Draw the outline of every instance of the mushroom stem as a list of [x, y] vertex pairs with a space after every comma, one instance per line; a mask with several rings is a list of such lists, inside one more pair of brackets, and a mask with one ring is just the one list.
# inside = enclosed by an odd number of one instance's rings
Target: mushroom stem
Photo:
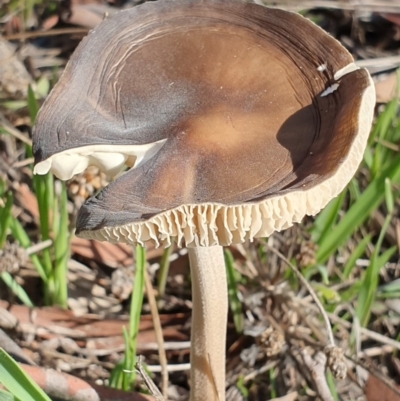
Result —
[[188, 248], [192, 281], [192, 297], [193, 305], [191, 335], [191, 390], [190, 401], [225, 401], [225, 358], [228, 300], [226, 272], [222, 246], [213, 246], [211, 247], [200, 247]]

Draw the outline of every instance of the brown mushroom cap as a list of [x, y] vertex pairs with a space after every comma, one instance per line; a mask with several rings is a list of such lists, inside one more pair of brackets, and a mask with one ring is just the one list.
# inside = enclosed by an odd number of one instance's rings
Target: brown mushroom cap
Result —
[[77, 231], [84, 237], [132, 243], [150, 240], [158, 244], [168, 244], [172, 236], [181, 245], [225, 245], [271, 234], [320, 211], [333, 197], [339, 194], [354, 174], [362, 158], [371, 125], [375, 100], [374, 87], [367, 71], [356, 67], [350, 54], [334, 39], [308, 20], [296, 14], [253, 4], [223, 0], [165, 0], [145, 4], [119, 13], [107, 19], [81, 43], [39, 114], [34, 132], [34, 152], [37, 172], [44, 173], [51, 169], [64, 178], [81, 171], [89, 164], [106, 165], [117, 171], [124, 162], [136, 165], [102, 190], [99, 195], [85, 202], [78, 216]]

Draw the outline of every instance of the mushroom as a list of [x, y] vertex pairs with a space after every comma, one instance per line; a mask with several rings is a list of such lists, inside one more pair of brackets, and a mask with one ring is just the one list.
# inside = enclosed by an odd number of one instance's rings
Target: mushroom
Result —
[[95, 165], [115, 176], [125, 164], [130, 168], [82, 206], [77, 218], [77, 234], [86, 238], [130, 244], [152, 242], [157, 246], [170, 245], [172, 240], [189, 250], [193, 297], [191, 361], [191, 401], [225, 400], [225, 353], [227, 310], [227, 290], [222, 246], [249, 241], [289, 227], [307, 215], [315, 215], [334, 197], [340, 193], [354, 174], [362, 158], [371, 125], [375, 100], [373, 84], [367, 70], [356, 67], [351, 56], [339, 43], [310, 21], [296, 14], [255, 4], [221, 0], [165, 0], [144, 4], [109, 17], [83, 40], [71, 58], [60, 80], [45, 102], [38, 116], [33, 135], [36, 174], [44, 174], [51, 171], [64, 180], [82, 171], [89, 165]]

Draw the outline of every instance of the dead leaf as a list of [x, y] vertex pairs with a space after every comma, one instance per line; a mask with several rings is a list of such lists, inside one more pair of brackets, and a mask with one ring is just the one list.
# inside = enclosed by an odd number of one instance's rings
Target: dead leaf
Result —
[[13, 183], [13, 187], [15, 190], [15, 198], [18, 204], [33, 217], [35, 221], [38, 221], [39, 217], [38, 205], [36, 196], [33, 193], [28, 185], [24, 183]]
[[[131, 266], [133, 263], [132, 253], [133, 251], [133, 247], [123, 244], [113, 244], [106, 242], [101, 242], [74, 237], [71, 239], [71, 251], [76, 254], [84, 258], [96, 261], [96, 262], [104, 264], [111, 267]], [[163, 251], [162, 248], [155, 249], [151, 244], [146, 247], [146, 256], [147, 260], [162, 256]]]
[[[10, 305], [8, 302], [0, 300], [0, 314], [3, 309], [8, 311], [13, 316], [17, 319], [17, 327], [24, 332], [35, 333], [40, 339], [49, 339], [61, 336], [66, 336], [76, 340], [81, 347], [85, 347], [85, 343], [91, 340], [92, 347], [97, 348], [104, 347], [106, 343], [112, 347], [117, 347], [123, 344], [122, 327], [128, 325], [128, 321], [124, 319], [105, 319], [92, 315], [74, 316], [72, 312], [55, 307], [47, 307], [30, 309], [22, 305]], [[177, 313], [171, 314], [160, 315], [160, 321], [163, 328], [163, 336], [166, 341], [187, 341], [189, 336], [179, 331], [188, 319], [188, 313]], [[138, 342], [138, 349], [144, 349], [149, 342], [156, 343], [152, 315], [142, 315], [139, 327]]]
[[371, 374], [370, 373], [365, 386], [365, 394], [367, 401], [400, 401], [400, 391], [396, 391], [394, 388], [388, 387], [390, 386], [377, 377]]
[[85, 258], [107, 265], [111, 267], [128, 266], [132, 265], [133, 261], [132, 254], [133, 248], [123, 244], [113, 244], [106, 242], [100, 242], [79, 238], [74, 236], [71, 241], [71, 252]]

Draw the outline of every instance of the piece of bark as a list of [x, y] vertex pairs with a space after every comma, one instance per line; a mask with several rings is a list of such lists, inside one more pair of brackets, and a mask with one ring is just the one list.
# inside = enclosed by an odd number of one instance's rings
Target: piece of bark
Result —
[[[5, 301], [0, 301], [0, 310], [8, 310], [9, 313], [17, 319], [16, 327], [25, 332], [34, 333], [41, 339], [48, 339], [60, 336], [66, 336], [81, 342], [86, 342], [91, 340], [100, 347], [105, 342], [110, 342], [110, 346], [116, 347], [123, 343], [122, 328], [128, 325], [128, 321], [120, 319], [101, 319], [91, 315], [85, 315], [78, 317], [74, 316], [72, 312], [55, 307], [47, 307], [30, 309], [22, 305], [10, 305]], [[187, 341], [188, 337], [179, 330], [188, 318], [188, 314], [180, 313], [174, 314], [160, 315], [160, 319], [163, 329], [163, 334], [166, 341]], [[138, 348], [144, 347], [148, 342], [156, 342], [154, 331], [153, 323], [151, 315], [142, 315], [139, 328], [138, 341]]]

